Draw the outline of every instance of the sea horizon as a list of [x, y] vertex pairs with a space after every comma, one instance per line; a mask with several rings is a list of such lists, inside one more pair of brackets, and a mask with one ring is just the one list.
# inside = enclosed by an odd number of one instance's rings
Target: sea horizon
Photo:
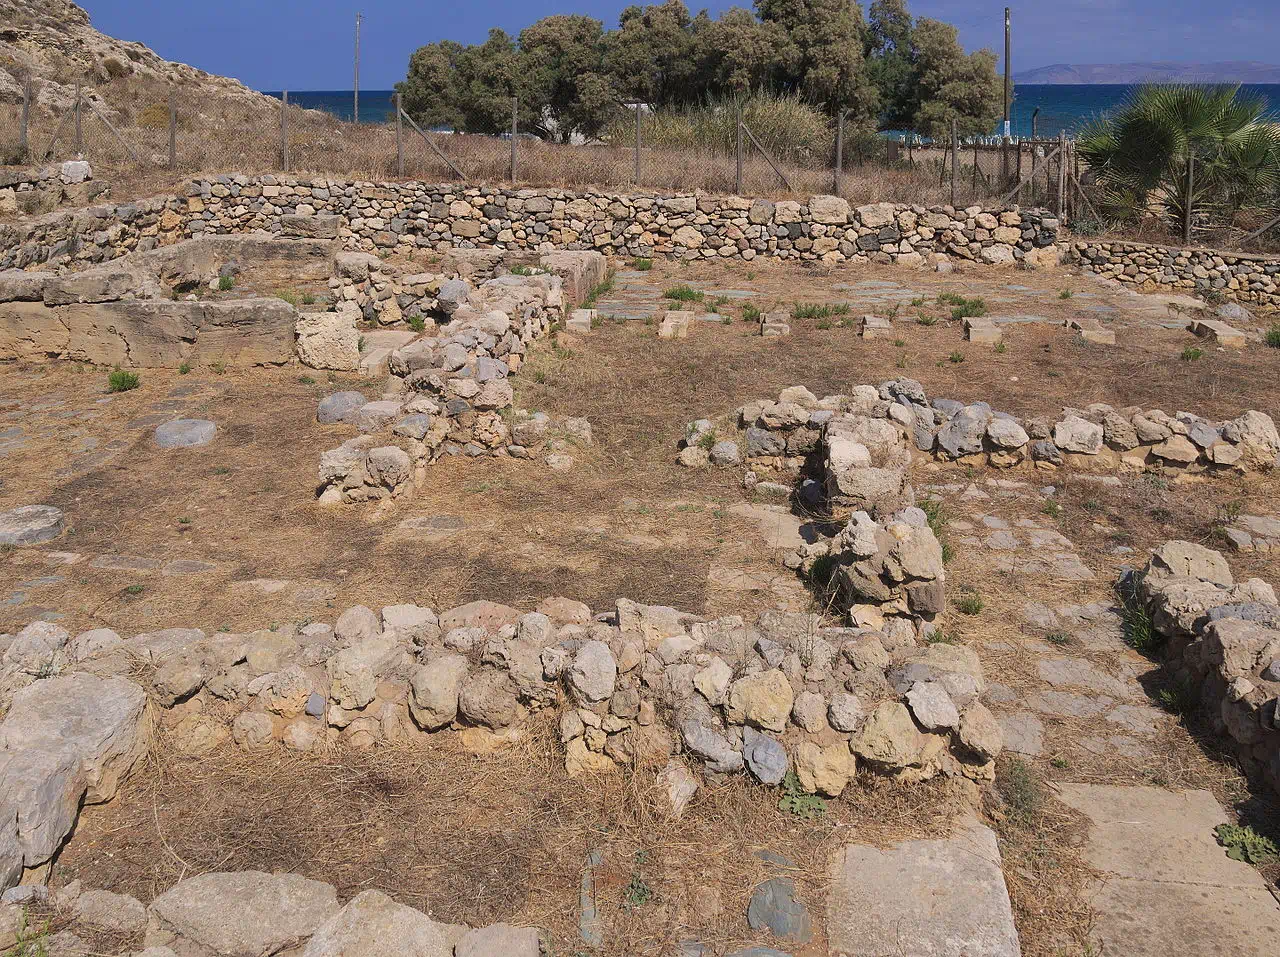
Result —
[[[1011, 130], [1016, 137], [1024, 138], [1032, 136], [1032, 121], [1034, 115], [1036, 136], [1055, 137], [1062, 131], [1072, 134], [1090, 119], [1117, 107], [1134, 87], [1129, 84], [1023, 84], [1015, 88], [1015, 98], [1011, 112]], [[344, 120], [353, 119], [354, 90], [289, 90], [290, 102], [301, 107], [322, 110]], [[360, 122], [365, 123], [383, 123], [394, 119], [394, 90], [387, 89], [360, 90]], [[1244, 90], [1265, 96], [1272, 112], [1280, 115], [1280, 84], [1256, 85], [1245, 84]], [[267, 95], [281, 97], [282, 91], [263, 91]]]

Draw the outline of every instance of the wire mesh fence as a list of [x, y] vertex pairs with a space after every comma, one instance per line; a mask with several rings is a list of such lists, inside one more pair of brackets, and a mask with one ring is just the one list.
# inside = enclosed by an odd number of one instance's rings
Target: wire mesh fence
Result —
[[395, 179], [550, 187], [642, 188], [784, 198], [836, 192], [855, 204], [886, 201], [924, 205], [989, 203], [1001, 198], [1058, 209], [1072, 202], [1059, 187], [1061, 157], [1053, 156], [1054, 142], [1040, 141], [1003, 146], [982, 143], [962, 144], [953, 157], [948, 144], [898, 144], [880, 137], [843, 137], [826, 154], [774, 147], [775, 158], [743, 120], [725, 147], [665, 146], [648, 141], [653, 119], [635, 107], [634, 136], [584, 144], [555, 143], [519, 131], [493, 136], [424, 129], [393, 102], [381, 122], [356, 124], [288, 102], [286, 93], [277, 106], [265, 106], [260, 98], [236, 100], [181, 89], [140, 92], [109, 110], [85, 95], [77, 108], [57, 113], [31, 105], [0, 104], [0, 153], [7, 162], [47, 162], [81, 155], [108, 172], [167, 171], [179, 176], [200, 173], [282, 173], [375, 181]]

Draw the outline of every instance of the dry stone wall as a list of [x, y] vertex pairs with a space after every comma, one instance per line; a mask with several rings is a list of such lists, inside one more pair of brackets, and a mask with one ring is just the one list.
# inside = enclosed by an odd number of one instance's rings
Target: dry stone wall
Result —
[[318, 238], [339, 237], [348, 249], [373, 251], [462, 246], [511, 250], [589, 249], [629, 256], [677, 255], [701, 258], [753, 258], [918, 264], [935, 255], [1007, 265], [1057, 243], [1059, 221], [1041, 210], [926, 207], [883, 203], [853, 208], [842, 198], [827, 196], [780, 202], [703, 194], [664, 196], [581, 191], [512, 189], [417, 183], [371, 183], [265, 176], [228, 175], [190, 182], [182, 195], [91, 208], [0, 228], [0, 269], [51, 262], [96, 262], [198, 235], [259, 230]]
[[1273, 587], [1258, 578], [1236, 583], [1225, 559], [1217, 552], [1189, 542], [1169, 541], [1159, 547], [1141, 573], [1121, 582], [1121, 591], [1149, 613], [1154, 630], [1165, 640], [1164, 656], [1172, 681], [1189, 691], [1215, 731], [1228, 737], [1247, 769], [1261, 773], [1273, 788], [1280, 790], [1280, 725], [1277, 713], [1280, 697], [1280, 610]]
[[1070, 258], [1088, 271], [1125, 283], [1140, 286], [1157, 286], [1219, 292], [1233, 300], [1280, 309], [1280, 257], [1172, 247], [1133, 242], [1076, 240], [1068, 246]]

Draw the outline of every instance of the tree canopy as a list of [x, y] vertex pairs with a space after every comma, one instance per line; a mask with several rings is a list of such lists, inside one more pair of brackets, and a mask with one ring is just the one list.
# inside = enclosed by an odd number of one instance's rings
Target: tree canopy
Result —
[[522, 128], [548, 137], [595, 136], [613, 120], [624, 103], [643, 102], [656, 108], [687, 107], [725, 96], [739, 97], [760, 91], [796, 96], [832, 116], [843, 113], [861, 128], [908, 129], [927, 134], [945, 133], [954, 118], [964, 133], [991, 132], [1000, 111], [1000, 88], [991, 51], [964, 52], [954, 27], [932, 19], [913, 20], [903, 0], [872, 0], [867, 18], [857, 0], [755, 0], [754, 10], [734, 6], [715, 19], [704, 11], [693, 17], [683, 0], [666, 0], [657, 4], [625, 7], [614, 30], [583, 15], [557, 15], [538, 20], [514, 38], [495, 28], [483, 44], [468, 46], [445, 40], [423, 46], [412, 54], [406, 79], [397, 85], [407, 110], [419, 121], [470, 132], [495, 133], [510, 127], [510, 97], [519, 96]]

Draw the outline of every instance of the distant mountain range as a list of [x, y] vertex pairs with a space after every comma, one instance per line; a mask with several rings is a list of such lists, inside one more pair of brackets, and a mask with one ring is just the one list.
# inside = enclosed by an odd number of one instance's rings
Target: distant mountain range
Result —
[[1280, 84], [1280, 66], [1252, 61], [1229, 61], [1225, 62], [1186, 63], [1182, 62], [1149, 62], [1106, 64], [1055, 64], [1014, 74], [1015, 82], [1025, 84], [1127, 84], [1143, 82], [1174, 82]]

